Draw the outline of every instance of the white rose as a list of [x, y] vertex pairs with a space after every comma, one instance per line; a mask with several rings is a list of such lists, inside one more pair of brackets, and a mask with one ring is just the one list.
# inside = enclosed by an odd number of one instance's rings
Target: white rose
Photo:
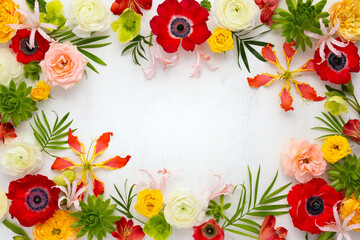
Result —
[[0, 188], [0, 223], [7, 217], [9, 206], [9, 202], [5, 193]]
[[0, 84], [7, 86], [8, 86], [11, 80], [14, 80], [15, 83], [19, 83], [23, 76], [23, 65], [16, 60], [16, 56], [15, 55], [10, 49], [6, 48], [1, 48], [0, 51]]
[[246, 29], [254, 26], [256, 17], [258, 15], [259, 9], [255, 4], [254, 0], [218, 0], [215, 4], [215, 13], [216, 19], [219, 25], [223, 28], [228, 29], [234, 31], [238, 31]]
[[99, 0], [74, 0], [72, 4], [72, 14], [70, 17], [71, 22], [76, 25], [73, 30], [73, 31], [77, 36], [85, 38], [86, 37], [90, 37], [91, 32], [106, 31], [110, 26], [110, 21], [111, 13], [106, 11], [104, 4]]
[[0, 164], [3, 172], [12, 176], [19, 177], [25, 176], [27, 174], [32, 174], [36, 172], [41, 168], [42, 164], [42, 159], [41, 148], [34, 137], [35, 136], [30, 135], [21, 138], [19, 137], [8, 144], [4, 147], [3, 152], [0, 157]]
[[189, 193], [176, 193], [171, 196], [169, 201], [164, 209], [164, 214], [167, 222], [171, 225], [180, 228], [188, 228], [196, 225], [203, 221], [205, 216], [204, 209], [205, 207], [203, 201], [197, 198], [193, 195]]

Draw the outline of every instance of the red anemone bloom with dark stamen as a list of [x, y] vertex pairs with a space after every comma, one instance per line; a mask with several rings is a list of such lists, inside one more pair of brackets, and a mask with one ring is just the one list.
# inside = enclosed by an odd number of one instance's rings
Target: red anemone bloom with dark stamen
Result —
[[27, 175], [23, 178], [17, 180], [10, 183], [7, 195], [8, 199], [12, 201], [9, 211], [12, 218], [16, 217], [22, 226], [30, 227], [39, 222], [42, 223], [53, 216], [54, 212], [58, 209], [58, 201], [60, 189], [53, 187], [57, 185], [45, 176], [39, 174], [37, 175]]
[[134, 224], [132, 220], [127, 221], [123, 216], [120, 220], [116, 222], [116, 227], [117, 231], [112, 232], [112, 236], [119, 240], [142, 240], [145, 236], [145, 234], [142, 229], [141, 226], [138, 225], [134, 226]]
[[209, 240], [207, 239], [216, 240], [224, 240], [224, 230], [218, 225], [214, 219], [211, 219], [207, 222], [206, 222], [199, 226], [194, 226], [193, 228], [194, 232], [193, 237], [195, 240]]
[[338, 201], [344, 199], [343, 195], [327, 184], [325, 180], [317, 178], [315, 178], [304, 184], [297, 184], [291, 189], [288, 195], [287, 200], [291, 208], [289, 212], [293, 222], [294, 226], [303, 231], [306, 231], [312, 234], [320, 234], [322, 231], [318, 227], [318, 226], [322, 227], [331, 222], [335, 222], [333, 211], [333, 207]]
[[285, 240], [286, 234], [287, 236], [287, 231], [286, 229], [282, 227], [274, 228], [276, 223], [276, 219], [274, 216], [270, 215], [265, 218], [261, 227], [259, 238], [259, 240]]
[[35, 34], [35, 47], [31, 49], [29, 46], [29, 42], [31, 31], [30, 31], [26, 29], [20, 29], [22, 30], [18, 30], [16, 35], [12, 38], [11, 43], [9, 47], [13, 50], [17, 57], [17, 61], [26, 64], [32, 61], [41, 61], [44, 57], [49, 48], [49, 42], [45, 39], [37, 32]]
[[[338, 56], [334, 53], [326, 46], [324, 51], [326, 60], [322, 62], [319, 51], [321, 50], [319, 49], [316, 50], [314, 58], [315, 64], [315, 69], [317, 73], [323, 81], [329, 81], [336, 84], [347, 84], [351, 80], [351, 76], [350, 72], [359, 72], [360, 68], [359, 62], [360, 58], [358, 52], [358, 48], [350, 41], [347, 46], [342, 48], [335, 45], [332, 46], [341, 52], [341, 56]], [[338, 37], [336, 40], [341, 41]]]
[[195, 45], [199, 45], [205, 42], [211, 35], [211, 33], [208, 29], [206, 22], [208, 19], [209, 13], [205, 8], [201, 7], [199, 3], [194, 0], [182, 0], [180, 3], [176, 0], [166, 0], [158, 6], [157, 11], [158, 15], [153, 17], [150, 22], [150, 25], [153, 33], [157, 36], [156, 40], [158, 44], [162, 46], [165, 52], [172, 53], [177, 51], [180, 44], [187, 51], [194, 51]]
[[344, 134], [352, 138], [354, 140], [352, 141], [360, 142], [360, 120], [356, 119], [351, 119], [353, 120], [349, 120], [343, 127], [343, 130]]
[[111, 11], [116, 15], [121, 15], [126, 8], [129, 8], [133, 10], [139, 14], [143, 15], [141, 10], [140, 9], [137, 4], [139, 4], [140, 7], [146, 10], [147, 10], [151, 9], [152, 5], [152, 0], [136, 0], [136, 3], [135, 0], [117, 0], [112, 4], [111, 9]]
[[[3, 123], [0, 122], [0, 140], [5, 146], [5, 139], [8, 138], [16, 138], [17, 136], [16, 132], [15, 134], [15, 129], [13, 125], [9, 122]], [[1, 114], [0, 116], [0, 120], [1, 120]]]

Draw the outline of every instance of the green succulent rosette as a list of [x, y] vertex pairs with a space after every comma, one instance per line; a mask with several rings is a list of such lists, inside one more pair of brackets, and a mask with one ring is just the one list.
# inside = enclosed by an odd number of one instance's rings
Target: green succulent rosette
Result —
[[115, 32], [117, 33], [118, 41], [122, 43], [126, 43], [132, 40], [137, 36], [139, 35], [141, 27], [141, 15], [136, 13], [134, 10], [130, 9], [126, 9], [120, 16], [118, 19], [111, 23], [111, 29]]

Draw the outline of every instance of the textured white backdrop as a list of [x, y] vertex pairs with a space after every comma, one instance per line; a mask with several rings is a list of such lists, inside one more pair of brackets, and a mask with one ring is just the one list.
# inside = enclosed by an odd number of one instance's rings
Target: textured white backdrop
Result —
[[[275, 68], [267, 63], [261, 62], [248, 54], [252, 73], [238, 69], [236, 58], [236, 50], [220, 54], [212, 53], [206, 43], [202, 48], [220, 68], [213, 73], [204, 67], [202, 76], [198, 79], [189, 78], [195, 59], [194, 53], [179, 50], [179, 65], [163, 72], [160, 66], [155, 79], [145, 80], [141, 69], [132, 62], [131, 54], [119, 55], [125, 46], [118, 42], [115, 34], [109, 30], [111, 45], [104, 48], [93, 50], [109, 65], [105, 67], [97, 66], [100, 75], [88, 70], [88, 77], [71, 89], [54, 88], [51, 94], [55, 99], [39, 104], [39, 108], [51, 116], [51, 110], [55, 110], [60, 116], [69, 111], [74, 120], [73, 127], [78, 128], [76, 134], [84, 143], [89, 144], [91, 137], [95, 137], [106, 131], [112, 131], [114, 135], [111, 140], [109, 149], [98, 160], [100, 161], [117, 154], [122, 156], [131, 155], [131, 160], [125, 168], [115, 171], [97, 170], [96, 175], [106, 183], [105, 195], [114, 194], [113, 182], [121, 187], [126, 178], [131, 183], [147, 180], [146, 175], [136, 170], [143, 167], [154, 172], [163, 168], [184, 170], [178, 183], [198, 192], [211, 183], [210, 170], [223, 174], [227, 182], [238, 184], [247, 179], [247, 165], [255, 172], [260, 164], [262, 169], [260, 193], [279, 169], [278, 187], [293, 180], [283, 175], [279, 160], [280, 154], [291, 137], [313, 140], [322, 133], [309, 129], [320, 123], [313, 117], [319, 116], [324, 102], [311, 102], [304, 104], [298, 94], [291, 88], [295, 111], [285, 113], [280, 107], [279, 93], [284, 83], [277, 82], [268, 87], [254, 89], [249, 87], [246, 78], [264, 72], [275, 73]], [[280, 63], [286, 63], [281, 50], [284, 38], [280, 37], [280, 31], [273, 31], [258, 39], [274, 43]], [[304, 234], [293, 227], [290, 216], [278, 217], [277, 226], [285, 226], [289, 231], [287, 239], [293, 240], [304, 239]], [[324, 95], [324, 84], [315, 73], [305, 73], [300, 79], [310, 83], [320, 95]], [[142, 35], [149, 34], [148, 22], [155, 13], [160, 0], [155, 0], [153, 7], [150, 11], [143, 11]], [[313, 49], [304, 53], [299, 51], [292, 61], [292, 68], [297, 70], [308, 58], [313, 56]], [[40, 172], [51, 178], [59, 173], [49, 170], [54, 160], [44, 154], [44, 165]], [[192, 239], [192, 229], [186, 230], [175, 230], [170, 239]], [[16, 180], [0, 172], [0, 188], [6, 191], [10, 181]], [[14, 235], [0, 224], [1, 239], [10, 239]], [[22, 123], [16, 132], [20, 134], [31, 131], [28, 123]], [[210, 31], [215, 28], [214, 17], [211, 12], [209, 24]], [[242, 237], [226, 233], [226, 239], [245, 239]], [[61, 155], [77, 161], [76, 156], [70, 152]], [[354, 83], [357, 92], [359, 74], [353, 74]], [[112, 0], [103, 1], [110, 10]], [[334, 0], [329, 0], [325, 8], [327, 10]], [[279, 6], [286, 8], [285, 1], [281, 0]], [[147, 67], [151, 64], [143, 61], [143, 66]], [[71, 0], [63, 0], [66, 6]], [[17, 1], [24, 7], [24, 1]], [[354, 239], [360, 238], [358, 233]]]

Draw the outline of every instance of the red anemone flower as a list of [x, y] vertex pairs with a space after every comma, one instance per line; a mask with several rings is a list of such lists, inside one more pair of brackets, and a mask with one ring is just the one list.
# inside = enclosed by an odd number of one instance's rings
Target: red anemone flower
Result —
[[119, 221], [116, 222], [116, 227], [117, 231], [112, 232], [112, 236], [119, 240], [142, 240], [145, 236], [145, 234], [142, 229], [141, 226], [138, 225], [134, 226], [134, 224], [132, 220], [127, 221], [123, 216]]
[[206, 22], [208, 19], [209, 13], [205, 8], [201, 7], [199, 3], [194, 0], [182, 0], [180, 3], [176, 0], [166, 0], [158, 6], [157, 11], [158, 15], [153, 17], [149, 23], [153, 33], [157, 36], [156, 40], [159, 45], [161, 45], [166, 52], [171, 53], [176, 52], [181, 42], [182, 47], [187, 51], [193, 51], [196, 44], [199, 45], [205, 42], [211, 35], [211, 33], [208, 29]]
[[[333, 44], [334, 48], [341, 52], [341, 56], [338, 56], [334, 53], [326, 46], [325, 49], [325, 55], [326, 61], [322, 62], [319, 51], [321, 50], [319, 49], [316, 50], [314, 58], [315, 64], [315, 69], [317, 73], [321, 78], [321, 80], [325, 81], [329, 80], [331, 83], [340, 84], [347, 84], [351, 80], [351, 76], [350, 72], [359, 72], [360, 68], [359, 62], [360, 58], [358, 52], [358, 48], [352, 42], [348, 42], [347, 46], [342, 48]], [[336, 40], [341, 41], [338, 37]]]
[[207, 239], [216, 240], [224, 240], [224, 230], [218, 225], [214, 219], [211, 219], [207, 222], [206, 222], [199, 226], [194, 226], [193, 228], [194, 232], [193, 237], [195, 240], [209, 240]]
[[58, 201], [60, 189], [53, 187], [57, 185], [45, 176], [39, 174], [37, 175], [27, 175], [23, 178], [17, 180], [10, 183], [7, 195], [8, 199], [12, 201], [9, 211], [12, 218], [16, 217], [21, 225], [29, 228], [39, 222], [44, 223], [48, 219], [52, 217], [54, 213], [58, 208]]
[[152, 0], [115, 0], [111, 7], [111, 11], [116, 15], [121, 15], [126, 8], [129, 8], [133, 10], [139, 14], [143, 15], [141, 10], [140, 9], [137, 4], [139, 4], [140, 7], [146, 10], [147, 10], [151, 9], [152, 5]]
[[29, 46], [29, 42], [31, 31], [30, 31], [26, 29], [22, 29], [17, 31], [16, 35], [12, 38], [11, 42], [12, 43], [8, 46], [13, 50], [17, 57], [17, 61], [26, 64], [32, 61], [41, 61], [44, 57], [49, 48], [49, 42], [45, 39], [37, 32], [35, 34], [35, 47], [31, 49]]
[[80, 187], [88, 184], [89, 176], [89, 172], [91, 176], [93, 181], [93, 191], [95, 196], [104, 193], [104, 183], [99, 180], [94, 174], [93, 170], [97, 168], [104, 168], [108, 169], [113, 170], [119, 169], [123, 167], [127, 164], [131, 157], [127, 155], [124, 159], [119, 156], [116, 156], [108, 160], [101, 163], [93, 163], [96, 157], [101, 154], [107, 149], [110, 141], [110, 138], [113, 134], [109, 132], [102, 134], [99, 138], [95, 140], [96, 142], [94, 149], [93, 155], [88, 159], [89, 155], [85, 153], [85, 149], [84, 144], [80, 143], [77, 136], [73, 136], [71, 129], [69, 129], [68, 138], [68, 144], [79, 157], [81, 161], [81, 164], [76, 164], [71, 161], [67, 158], [63, 158], [59, 157], [55, 160], [51, 168], [57, 170], [61, 171], [70, 170], [76, 168], [81, 168], [80, 172], [81, 180], [79, 183]]
[[264, 220], [260, 230], [259, 240], [285, 240], [286, 234], [287, 236], [287, 231], [286, 229], [282, 227], [274, 228], [276, 223], [276, 219], [274, 216], [270, 215], [264, 219]]
[[262, 11], [261, 12], [260, 19], [262, 23], [268, 23], [266, 24], [271, 25], [275, 22], [272, 19], [273, 14], [274, 16], [274, 11], [275, 11], [278, 5], [280, 0], [255, 0], [255, 2], [259, 7]]
[[318, 226], [322, 227], [331, 222], [335, 222], [333, 211], [333, 207], [338, 201], [344, 199], [343, 195], [327, 184], [325, 180], [317, 178], [315, 178], [304, 184], [296, 184], [290, 191], [287, 198], [288, 203], [292, 207], [289, 212], [293, 222], [294, 226], [303, 231], [306, 231], [312, 234], [320, 234], [322, 231], [318, 227]]
[[343, 130], [344, 134], [352, 138], [354, 140], [352, 141], [360, 142], [360, 120], [356, 119], [351, 119], [353, 120], [349, 120], [343, 127]]
[[[16, 138], [17, 136], [16, 132], [15, 134], [15, 129], [13, 125], [9, 122], [3, 123], [0, 122], [0, 140], [5, 146], [5, 139], [8, 138]], [[0, 116], [0, 120], [1, 120], [1, 114]]]

